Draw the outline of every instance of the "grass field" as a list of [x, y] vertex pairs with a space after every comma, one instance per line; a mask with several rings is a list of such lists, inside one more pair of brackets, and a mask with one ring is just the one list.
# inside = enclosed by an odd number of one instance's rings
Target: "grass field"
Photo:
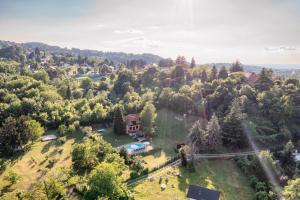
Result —
[[[0, 190], [12, 191], [13, 189], [24, 190], [28, 189], [31, 184], [53, 173], [62, 167], [68, 168], [71, 167], [71, 148], [73, 143], [81, 140], [82, 136], [78, 134], [71, 138], [66, 140], [65, 144], [61, 144], [58, 140], [54, 141], [42, 142], [37, 142], [32, 145], [29, 151], [22, 155], [16, 160], [13, 161], [11, 165], [7, 166], [7, 168], [0, 176]], [[4, 180], [4, 178], [10, 170], [15, 172], [21, 176], [21, 180], [10, 187], [8, 182]], [[50, 160], [57, 160], [53, 167], [48, 166]], [[52, 134], [54, 132], [49, 132]], [[45, 158], [48, 157], [48, 159]]]
[[[193, 184], [212, 189], [214, 189], [221, 192], [221, 200], [252, 200], [254, 191], [250, 187], [247, 179], [239, 170], [233, 160], [204, 160], [195, 164], [195, 172], [189, 172], [188, 170], [177, 167], [175, 168], [166, 170], [163, 174], [156, 176], [153, 181], [146, 180], [133, 187], [134, 192], [137, 200], [173, 200], [177, 199], [179, 200], [186, 199], [187, 190], [189, 184]], [[169, 181], [165, 190], [161, 190], [159, 182], [159, 177], [162, 176], [164, 183], [167, 176]], [[181, 176], [180, 178], [172, 174], [177, 171]]]
[[154, 153], [143, 157], [147, 164], [147, 167], [152, 168], [157, 166], [163, 163], [168, 159], [172, 158], [176, 155], [175, 148], [177, 143], [187, 142], [186, 141], [189, 129], [197, 118], [193, 116], [188, 116], [185, 118], [177, 118], [175, 114], [171, 111], [165, 110], [159, 110], [158, 113], [156, 122], [157, 130], [156, 134], [153, 138], [152, 142], [153, 148], [158, 150]]
[[100, 133], [104, 140], [108, 141], [114, 147], [118, 147], [125, 144], [130, 143], [136, 141], [129, 136], [127, 135], [120, 135], [114, 134], [112, 128], [108, 128], [102, 133]]
[[[151, 142], [155, 150], [154, 152], [146, 156], [143, 157], [146, 162], [146, 167], [150, 168], [150, 169], [164, 163], [167, 160], [171, 158], [176, 155], [174, 148], [176, 147], [176, 143], [180, 143], [185, 142], [188, 134], [188, 130], [189, 130], [193, 123], [197, 118], [193, 116], [188, 116], [185, 118], [180, 119], [176, 119], [176, 115], [171, 111], [165, 109], [158, 111], [158, 113], [156, 122], [157, 130]], [[135, 141], [127, 135], [117, 135], [113, 133], [111, 129], [107, 129], [102, 135], [105, 140], [109, 142], [115, 147], [116, 147]]]

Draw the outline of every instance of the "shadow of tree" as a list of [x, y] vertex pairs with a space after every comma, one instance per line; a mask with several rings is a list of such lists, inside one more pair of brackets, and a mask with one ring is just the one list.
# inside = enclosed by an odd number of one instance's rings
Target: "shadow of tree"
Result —
[[1, 195], [6, 193], [11, 192], [14, 190], [12, 189], [11, 188], [12, 184], [10, 184], [5, 186], [1, 189], [3, 190], [0, 190], [0, 198], [1, 200]]
[[59, 140], [54, 140], [49, 142], [45, 145], [44, 145], [41, 151], [42, 154], [44, 154], [48, 152], [51, 147], [58, 147], [62, 145], [64, 145], [62, 144], [64, 143]]
[[187, 177], [187, 173], [191, 173], [189, 172], [187, 172], [189, 171], [185, 168], [180, 167], [179, 170], [179, 174], [181, 175], [177, 177], [179, 183], [178, 186], [179, 190], [184, 191], [186, 191], [189, 185], [190, 181], [190, 179], [188, 175]]

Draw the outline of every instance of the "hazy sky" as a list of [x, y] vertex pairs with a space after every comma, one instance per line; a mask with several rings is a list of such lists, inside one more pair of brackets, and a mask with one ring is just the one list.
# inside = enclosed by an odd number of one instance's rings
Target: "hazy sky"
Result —
[[300, 0], [294, 0], [153, 0], [0, 0], [0, 40], [9, 40], [19, 42], [37, 41], [64, 47], [74, 47], [88, 49], [94, 49], [106, 51], [119, 51], [137, 53], [151, 53], [174, 58], [178, 55], [185, 55], [189, 60], [193, 55], [198, 63], [215, 62], [232, 62], [237, 59], [244, 63], [251, 64], [286, 64], [300, 64]]

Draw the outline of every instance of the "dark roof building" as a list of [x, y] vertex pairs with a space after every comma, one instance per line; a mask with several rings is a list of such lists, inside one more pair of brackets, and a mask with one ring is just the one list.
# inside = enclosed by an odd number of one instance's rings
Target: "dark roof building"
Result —
[[193, 200], [220, 200], [220, 192], [216, 191], [201, 187], [193, 185], [190, 185], [188, 190], [187, 197], [188, 199]]

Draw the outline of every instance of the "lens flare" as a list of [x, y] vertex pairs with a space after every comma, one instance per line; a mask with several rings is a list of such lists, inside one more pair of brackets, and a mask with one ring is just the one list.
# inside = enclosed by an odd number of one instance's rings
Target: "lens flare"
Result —
[[248, 126], [247, 122], [243, 122], [242, 124], [243, 130], [247, 138], [249, 143], [254, 151], [256, 152], [256, 156], [257, 156], [262, 167], [269, 180], [269, 181], [273, 187], [279, 198], [280, 199], [282, 199], [281, 195], [282, 189], [278, 182], [272, 169], [271, 170], [268, 164], [259, 154], [260, 150], [258, 146], [256, 145], [254, 140], [252, 136], [253, 135], [252, 132], [251, 128]]

